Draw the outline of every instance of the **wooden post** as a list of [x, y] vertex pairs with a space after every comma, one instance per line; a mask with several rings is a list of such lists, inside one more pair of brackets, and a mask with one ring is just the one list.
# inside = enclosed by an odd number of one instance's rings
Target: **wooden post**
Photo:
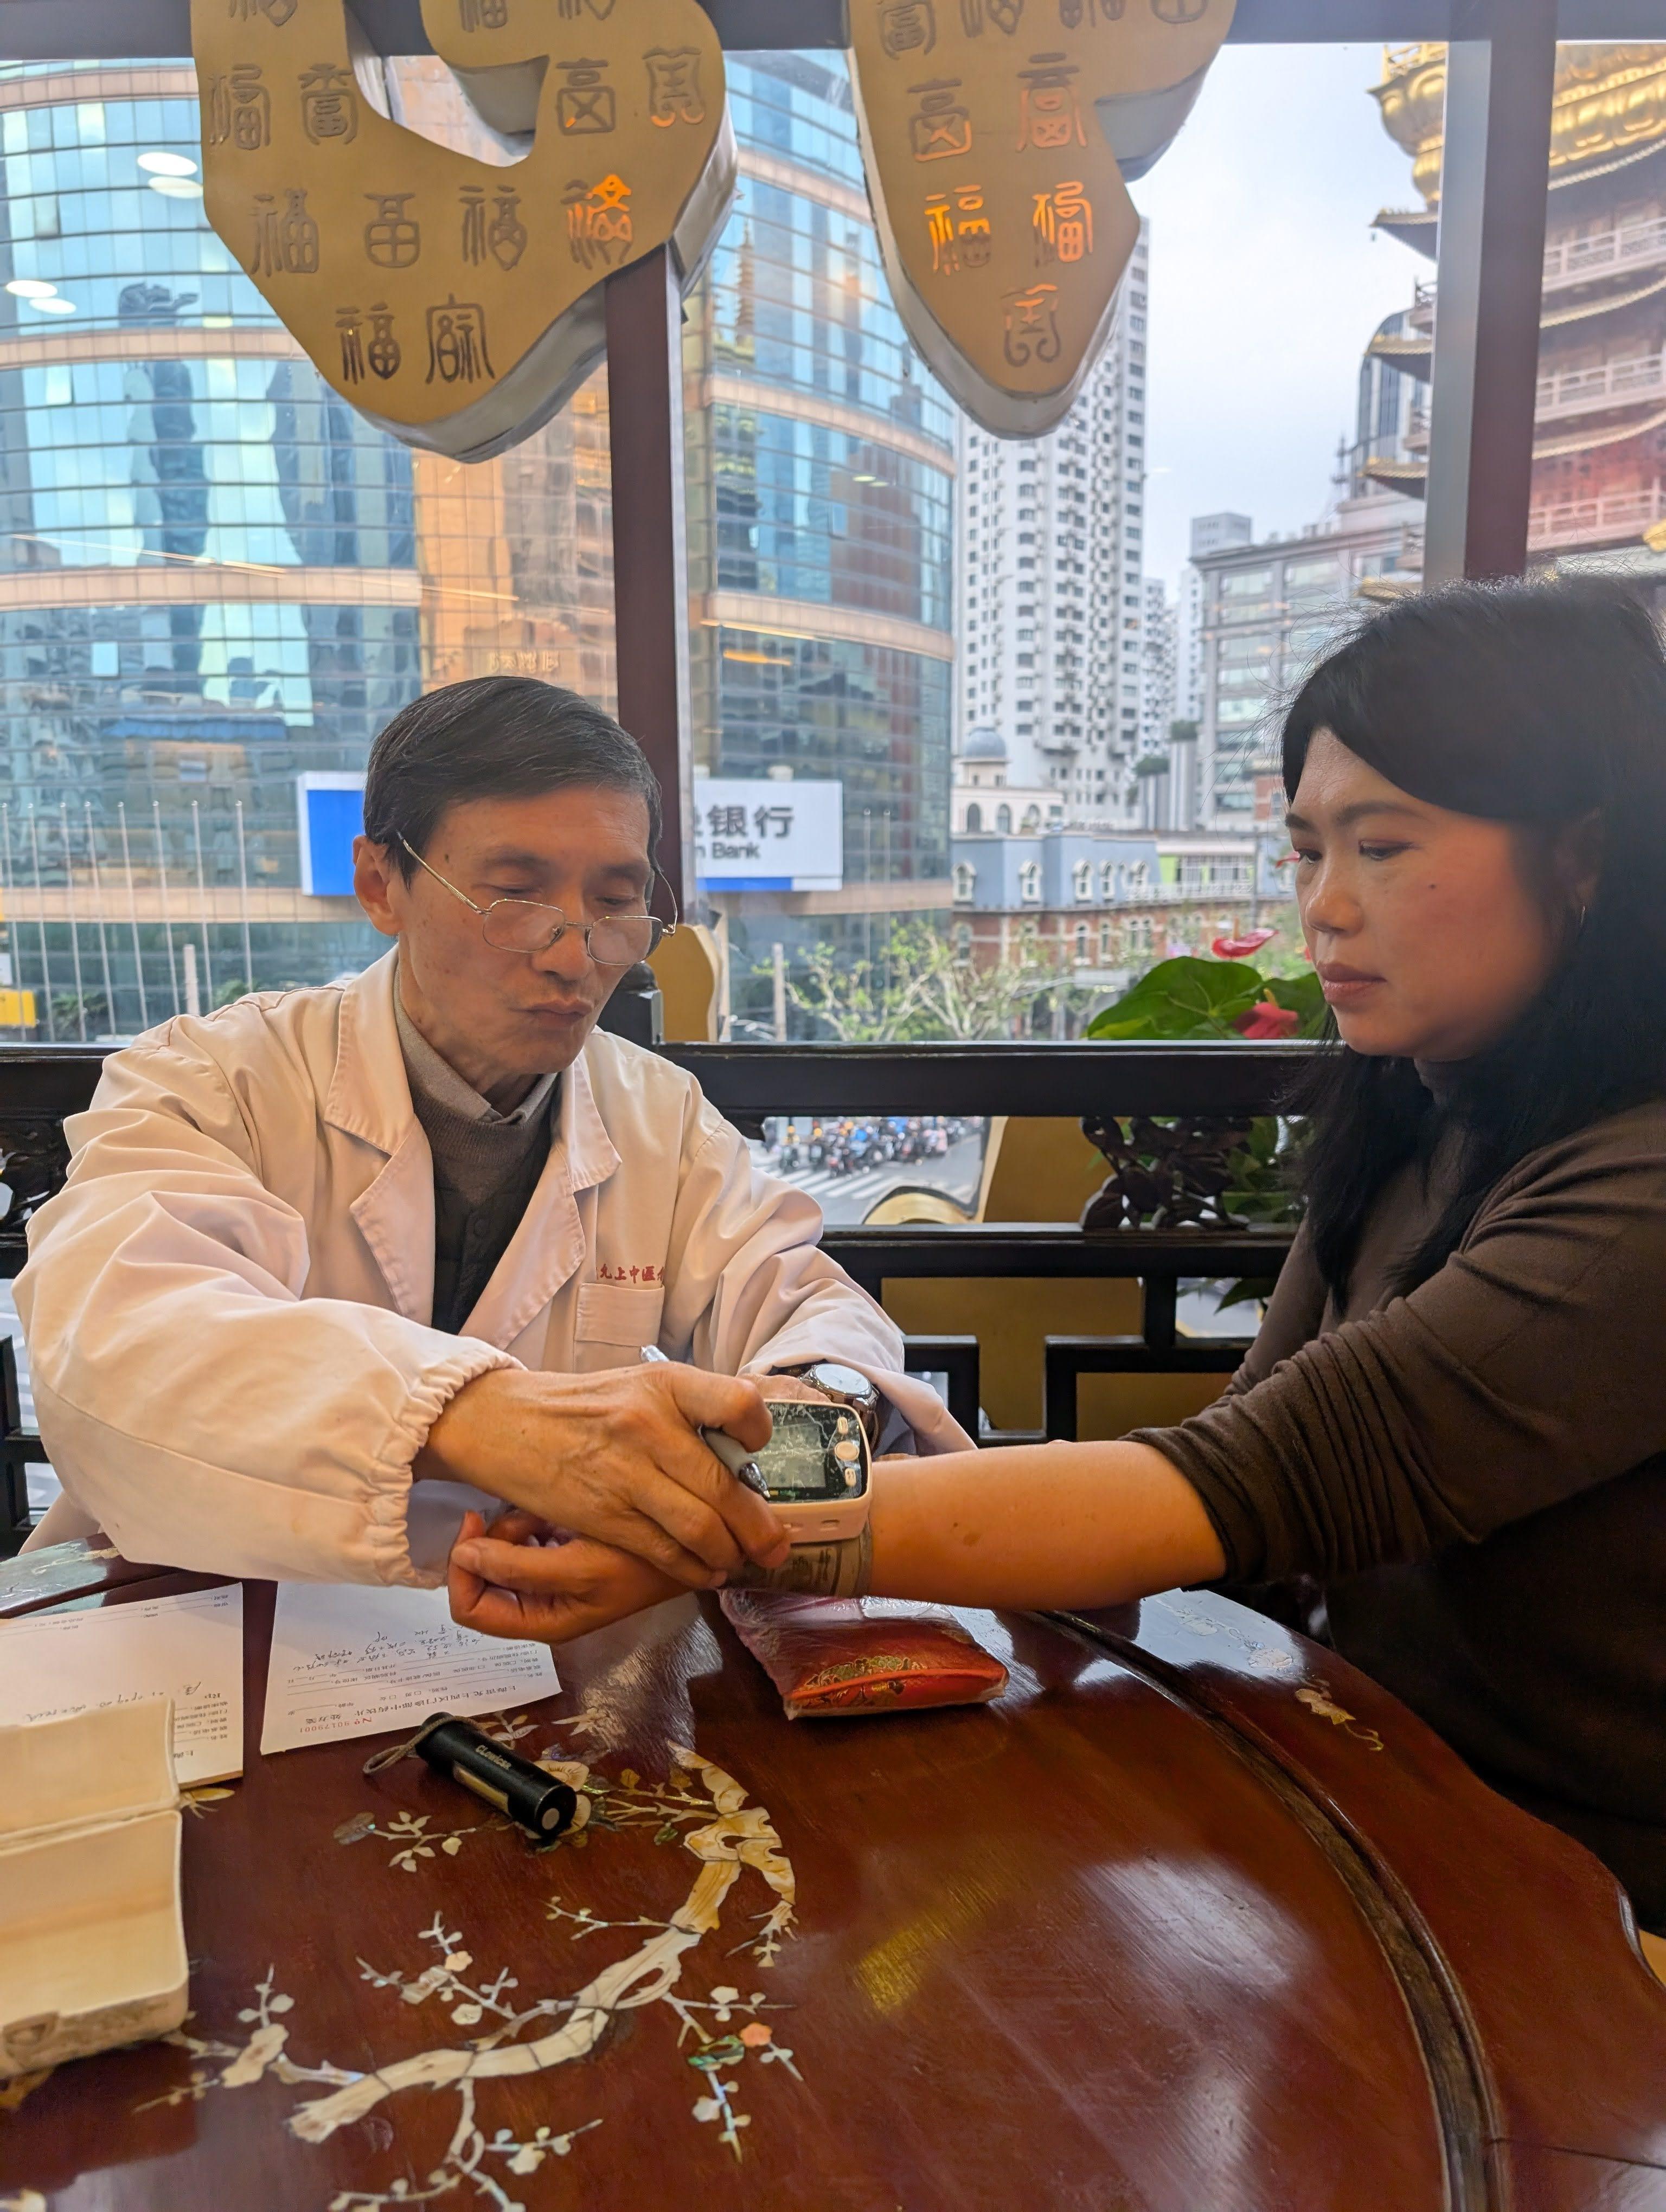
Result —
[[1526, 568], [1557, 20], [1556, 0], [1455, 0], [1448, 65], [1438, 240], [1438, 280], [1432, 382], [1425, 580], [1431, 585], [1470, 577], [1517, 575]]
[[659, 865], [682, 909], [693, 896], [690, 707], [682, 403], [681, 297], [670, 248], [662, 247], [608, 277], [605, 299], [611, 466], [613, 561], [619, 720], [641, 744], [661, 783], [666, 810]]

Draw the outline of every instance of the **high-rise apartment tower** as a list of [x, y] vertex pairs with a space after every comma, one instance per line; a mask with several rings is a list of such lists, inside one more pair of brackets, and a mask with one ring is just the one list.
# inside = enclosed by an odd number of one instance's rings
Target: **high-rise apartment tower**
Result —
[[994, 730], [1006, 743], [1013, 784], [1057, 788], [1070, 821], [1128, 820], [1140, 724], [1148, 242], [1144, 228], [1121, 289], [1111, 337], [1075, 404], [1056, 430], [1031, 441], [995, 438], [963, 419], [959, 434], [961, 488], [958, 523], [958, 728], [962, 746], [973, 731]]

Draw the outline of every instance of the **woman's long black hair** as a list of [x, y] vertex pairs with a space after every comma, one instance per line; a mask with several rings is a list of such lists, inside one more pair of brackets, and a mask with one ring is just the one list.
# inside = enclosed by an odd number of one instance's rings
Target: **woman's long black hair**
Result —
[[1408, 1290], [1436, 1271], [1456, 1248], [1487, 1192], [1524, 1156], [1634, 1101], [1666, 1092], [1666, 655], [1652, 618], [1629, 590], [1608, 580], [1459, 586], [1398, 603], [1368, 623], [1310, 675], [1287, 714], [1281, 740], [1284, 788], [1293, 801], [1311, 737], [1325, 729], [1389, 781], [1425, 803], [1549, 834], [1600, 817], [1599, 885], [1555, 975], [1511, 1033], [1487, 1053], [1462, 1065], [1450, 1093], [1436, 1104], [1409, 1060], [1330, 1048], [1288, 1103], [1310, 1119], [1302, 1173], [1316, 1259], [1333, 1296], [1343, 1303], [1365, 1217], [1389, 1177], [1450, 1129], [1457, 1141], [1456, 1190], [1423, 1245], [1402, 1263], [1396, 1288]]

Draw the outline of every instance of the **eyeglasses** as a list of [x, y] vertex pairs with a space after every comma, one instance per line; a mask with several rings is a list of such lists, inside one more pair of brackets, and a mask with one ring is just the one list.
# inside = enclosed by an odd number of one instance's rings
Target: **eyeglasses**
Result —
[[582, 939], [588, 958], [599, 967], [627, 968], [648, 958], [666, 936], [676, 932], [677, 920], [667, 923], [648, 913], [606, 916], [593, 922], [573, 922], [560, 908], [514, 897], [498, 898], [483, 908], [432, 867], [401, 834], [399, 842], [414, 860], [461, 902], [482, 918], [483, 939], [489, 946], [519, 954], [538, 954], [550, 948], [571, 929]]

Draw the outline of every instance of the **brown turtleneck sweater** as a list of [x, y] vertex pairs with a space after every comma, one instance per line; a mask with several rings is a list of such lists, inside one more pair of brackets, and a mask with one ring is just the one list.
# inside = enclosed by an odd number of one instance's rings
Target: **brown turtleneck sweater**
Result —
[[1447, 1265], [1403, 1298], [1388, 1288], [1396, 1262], [1418, 1243], [1443, 1200], [1440, 1175], [1408, 1168], [1385, 1191], [1369, 1221], [1343, 1310], [1329, 1299], [1304, 1234], [1298, 1236], [1252, 1351], [1224, 1398], [1179, 1427], [1137, 1432], [1176, 1464], [1197, 1489], [1221, 1539], [1231, 1582], [1263, 1583], [1300, 1574], [1322, 1578], [1335, 1646], [1424, 1717], [1490, 1784], [1590, 1846], [1631, 1892], [1642, 1924], [1666, 1932], [1666, 1101], [1620, 1113], [1528, 1158], [1494, 1187]]

